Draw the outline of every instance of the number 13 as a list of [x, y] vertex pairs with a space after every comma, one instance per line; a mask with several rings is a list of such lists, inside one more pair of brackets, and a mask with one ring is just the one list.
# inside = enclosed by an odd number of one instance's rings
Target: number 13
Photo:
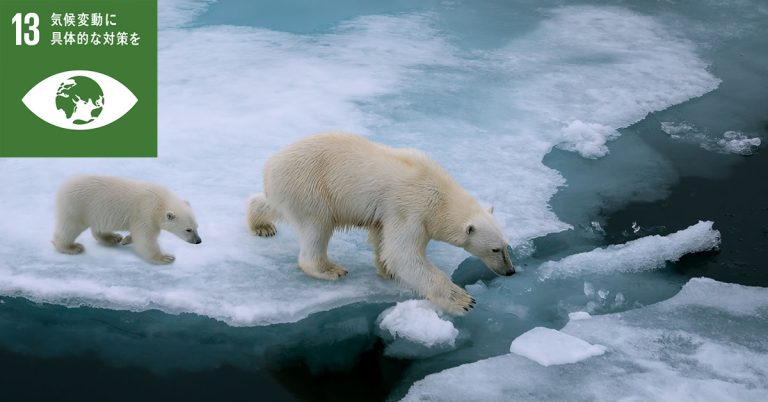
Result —
[[[39, 42], [39, 32], [38, 28], [39, 24], [39, 16], [35, 13], [29, 13], [24, 16], [24, 24], [28, 25], [28, 32], [23, 35], [24, 42], [26, 45], [33, 46]], [[22, 45], [22, 13], [16, 13], [12, 19], [12, 23], [16, 26], [16, 45]]]

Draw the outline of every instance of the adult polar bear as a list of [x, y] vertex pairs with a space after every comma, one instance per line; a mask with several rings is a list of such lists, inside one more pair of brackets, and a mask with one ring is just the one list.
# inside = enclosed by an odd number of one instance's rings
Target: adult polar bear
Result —
[[327, 246], [334, 230], [338, 228], [361, 227], [369, 230], [369, 242], [375, 250], [375, 263], [380, 276], [398, 280], [414, 288], [421, 294], [449, 313], [462, 314], [471, 309], [475, 302], [464, 290], [451, 282], [450, 278], [427, 259], [425, 250], [428, 242], [433, 239], [461, 247], [481, 259], [491, 270], [501, 275], [512, 275], [514, 271], [508, 252], [508, 242], [489, 211], [485, 210], [441, 168], [422, 152], [411, 149], [397, 149], [374, 143], [353, 134], [331, 133], [310, 137], [292, 144], [269, 159], [264, 167], [264, 192], [249, 198], [247, 217], [250, 229], [258, 236], [269, 237], [277, 233], [273, 221], [283, 218], [296, 228], [300, 238], [299, 266], [306, 274], [321, 279], [336, 280], [348, 272], [328, 259]]

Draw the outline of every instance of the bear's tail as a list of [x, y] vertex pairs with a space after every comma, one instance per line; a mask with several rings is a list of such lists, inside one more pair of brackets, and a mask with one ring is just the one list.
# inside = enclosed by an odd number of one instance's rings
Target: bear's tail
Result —
[[247, 202], [247, 222], [250, 229], [254, 234], [263, 237], [270, 237], [276, 235], [276, 228], [274, 223], [280, 216], [278, 212], [269, 203], [264, 193], [259, 193], [250, 197]]

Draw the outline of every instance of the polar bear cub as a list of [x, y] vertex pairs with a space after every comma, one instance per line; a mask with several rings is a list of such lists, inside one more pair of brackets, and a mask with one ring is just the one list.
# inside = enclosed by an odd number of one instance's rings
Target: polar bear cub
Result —
[[[157, 240], [161, 230], [167, 231], [190, 243], [201, 244], [201, 239], [197, 231], [198, 226], [189, 203], [181, 199], [163, 187], [152, 183], [135, 181], [117, 177], [85, 175], [72, 177], [63, 183], [57, 195], [56, 223], [53, 244], [59, 252], [67, 254], [78, 254], [84, 251], [83, 245], [75, 242], [76, 238], [89, 227], [93, 235], [102, 245], [111, 246], [133, 243], [138, 254], [148, 261], [157, 264], [169, 264], [176, 258], [161, 252]], [[114, 231], [129, 231], [129, 235], [124, 238]]]
[[310, 137], [290, 145], [270, 158], [263, 169], [264, 192], [250, 198], [247, 205], [247, 221], [252, 232], [265, 238], [276, 234], [275, 221], [282, 218], [295, 228], [300, 238], [299, 266], [306, 274], [320, 279], [335, 280], [345, 275], [348, 271], [328, 259], [327, 246], [334, 230], [339, 228], [362, 227], [369, 231], [369, 242], [374, 249], [376, 270], [382, 277], [400, 280], [451, 314], [462, 314], [473, 308], [475, 301], [461, 288], [452, 283], [449, 277], [427, 259], [425, 250], [428, 242], [433, 239], [461, 247], [478, 257], [492, 270], [500, 275], [512, 275], [514, 271], [509, 255], [508, 242], [489, 210], [484, 209], [441, 168], [422, 152], [410, 149], [397, 149], [374, 143], [353, 134], [332, 133]]

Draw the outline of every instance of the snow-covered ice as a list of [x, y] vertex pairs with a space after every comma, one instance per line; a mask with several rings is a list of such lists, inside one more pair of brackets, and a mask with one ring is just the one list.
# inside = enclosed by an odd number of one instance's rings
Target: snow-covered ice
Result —
[[714, 222], [708, 221], [701, 221], [696, 224], [674, 233], [664, 236], [654, 235], [641, 238], [618, 245], [614, 245], [604, 248], [598, 248], [588, 252], [568, 256], [558, 261], [546, 262], [539, 267], [538, 272], [541, 279], [559, 278], [587, 274], [603, 274], [621, 272], [634, 272], [657, 269], [663, 266], [668, 261], [674, 262], [686, 254], [700, 252], [717, 249], [720, 243], [720, 232], [712, 228]]
[[404, 401], [482, 401], [553, 400], [557, 399], [603, 401], [629, 400], [682, 401], [764, 401], [768, 393], [768, 339], [763, 334], [768, 321], [768, 289], [722, 283], [709, 279], [690, 279], [679, 294], [669, 300], [627, 312], [592, 317], [587, 320], [570, 321], [561, 331], [589, 342], [606, 346], [610, 351], [600, 357], [588, 359], [569, 365], [542, 366], [526, 358], [513, 354], [495, 357], [449, 369], [426, 377], [412, 386]]
[[[296, 268], [297, 237], [283, 224], [277, 237], [268, 240], [250, 237], [244, 223], [244, 199], [261, 188], [261, 169], [268, 156], [287, 144], [312, 133], [336, 129], [357, 132], [389, 145], [422, 148], [483, 203], [496, 206], [496, 215], [514, 247], [528, 245], [531, 239], [569, 228], [549, 208], [548, 201], [565, 180], [541, 161], [557, 143], [591, 157], [603, 154], [603, 143], [615, 136], [613, 131], [642, 119], [647, 114], [707, 93], [719, 85], [692, 43], [676, 36], [654, 17], [615, 7], [575, 6], [547, 9], [536, 25], [504, 40], [497, 48], [477, 50], [460, 47], [435, 26], [434, 15], [423, 13], [359, 16], [315, 34], [297, 34], [253, 27], [195, 25], [195, 19], [211, 1], [161, 1], [158, 39], [159, 159], [47, 159], [0, 159], [0, 187], [5, 188], [0, 211], [0, 294], [72, 306], [87, 305], [108, 308], [202, 314], [235, 325], [260, 325], [299, 320], [313, 313], [361, 301], [391, 301], [404, 299], [404, 291], [395, 284], [377, 278], [363, 232], [336, 234], [330, 245], [331, 258], [348, 267], [351, 274], [334, 284], [310, 279]], [[157, 181], [193, 203], [204, 242], [196, 248], [163, 234], [160, 245], [178, 259], [169, 267], [147, 266], [128, 249], [106, 249], [95, 244], [86, 233], [81, 238], [87, 253], [76, 257], [57, 255], [49, 244], [53, 221], [53, 195], [62, 179], [77, 173], [101, 173]], [[430, 248], [429, 256], [449, 274], [466, 255], [462, 250], [440, 245]]]
[[607, 350], [601, 345], [593, 345], [581, 339], [554, 329], [542, 327], [536, 327], [514, 339], [510, 346], [510, 352], [528, 358], [543, 366], [575, 363], [594, 356], [600, 356]]

